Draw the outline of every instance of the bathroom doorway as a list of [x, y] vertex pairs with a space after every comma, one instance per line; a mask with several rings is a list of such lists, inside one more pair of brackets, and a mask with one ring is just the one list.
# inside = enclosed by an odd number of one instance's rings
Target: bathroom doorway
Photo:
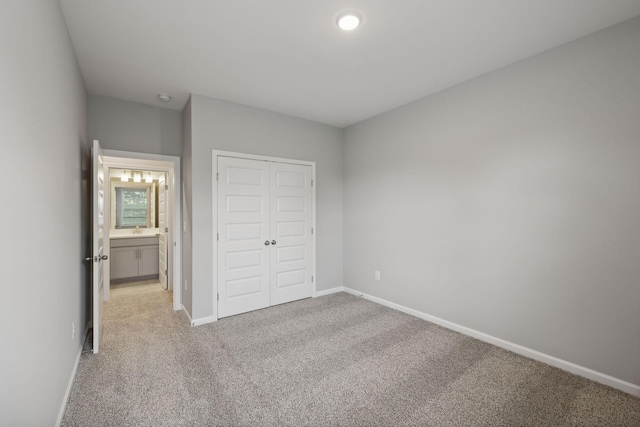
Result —
[[180, 172], [179, 157], [109, 150], [104, 150], [105, 181], [108, 185], [109, 197], [105, 197], [104, 206], [105, 235], [104, 240], [105, 251], [111, 255], [105, 268], [105, 283], [111, 284], [104, 287], [104, 300], [109, 301], [111, 285], [122, 287], [126, 283], [156, 281], [167, 291], [173, 293], [173, 309], [178, 311], [182, 308], [180, 283], [182, 275], [181, 262]]

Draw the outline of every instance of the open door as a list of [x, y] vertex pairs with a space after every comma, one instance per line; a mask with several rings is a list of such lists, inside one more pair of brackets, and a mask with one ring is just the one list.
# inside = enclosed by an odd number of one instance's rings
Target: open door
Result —
[[104, 249], [104, 176], [104, 170], [102, 153], [98, 139], [94, 140], [92, 150], [92, 179], [93, 183], [92, 188], [92, 215], [93, 263], [92, 291], [93, 299], [93, 352], [98, 354], [102, 335], [102, 315], [104, 299], [104, 261], [108, 259], [107, 255], [103, 253]]
[[164, 289], [168, 289], [167, 239], [165, 234], [168, 232], [167, 215], [167, 190], [166, 173], [159, 177], [158, 208], [159, 244], [159, 279]]

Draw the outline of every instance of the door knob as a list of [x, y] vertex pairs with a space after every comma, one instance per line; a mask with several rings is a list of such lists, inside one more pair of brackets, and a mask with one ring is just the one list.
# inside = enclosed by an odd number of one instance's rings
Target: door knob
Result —
[[271, 243], [272, 245], [276, 245], [277, 242], [274, 240], [272, 240]]
[[107, 260], [108, 258], [108, 256], [106, 255], [102, 255], [101, 258], [101, 260]]
[[269, 244], [270, 246], [270, 243], [267, 239], [264, 244], [268, 246]]
[[90, 262], [93, 261], [93, 257], [87, 257], [83, 260], [86, 262]]

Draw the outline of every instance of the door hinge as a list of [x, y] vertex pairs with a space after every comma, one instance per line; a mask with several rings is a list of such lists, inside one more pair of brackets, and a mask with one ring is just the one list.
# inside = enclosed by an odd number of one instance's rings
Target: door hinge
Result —
[[164, 270], [166, 271], [164, 273], [166, 277], [168, 274], [168, 270]]
[[311, 231], [312, 236], [314, 233], [314, 229], [312, 226]]
[[217, 295], [217, 301], [219, 301], [219, 292]]
[[169, 232], [169, 228], [167, 227], [165, 227], [165, 232]]
[[314, 276], [311, 276], [311, 282], [314, 282]]
[[168, 184], [165, 184], [165, 190], [168, 190], [168, 186], [169, 188]]
[[219, 233], [217, 233], [217, 241], [219, 241]]
[[216, 181], [220, 180], [219, 179], [219, 174], [220, 173], [216, 172]]
[[314, 180], [312, 178], [311, 183], [312, 188], [314, 184]]

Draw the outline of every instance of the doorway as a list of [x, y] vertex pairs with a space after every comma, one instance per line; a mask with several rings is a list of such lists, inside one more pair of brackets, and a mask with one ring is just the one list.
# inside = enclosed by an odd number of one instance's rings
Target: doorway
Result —
[[[117, 283], [153, 279], [158, 281], [164, 289], [173, 293], [172, 306], [175, 311], [182, 309], [181, 287], [180, 286], [182, 274], [181, 257], [180, 162], [179, 157], [110, 150], [104, 150], [105, 181], [109, 184], [110, 197], [105, 197], [105, 223], [104, 250], [112, 255], [105, 267], [105, 283]], [[128, 212], [123, 206], [114, 206], [112, 202], [116, 198], [122, 200], [126, 198], [131, 202]], [[110, 300], [110, 286], [104, 286], [104, 301]]]

